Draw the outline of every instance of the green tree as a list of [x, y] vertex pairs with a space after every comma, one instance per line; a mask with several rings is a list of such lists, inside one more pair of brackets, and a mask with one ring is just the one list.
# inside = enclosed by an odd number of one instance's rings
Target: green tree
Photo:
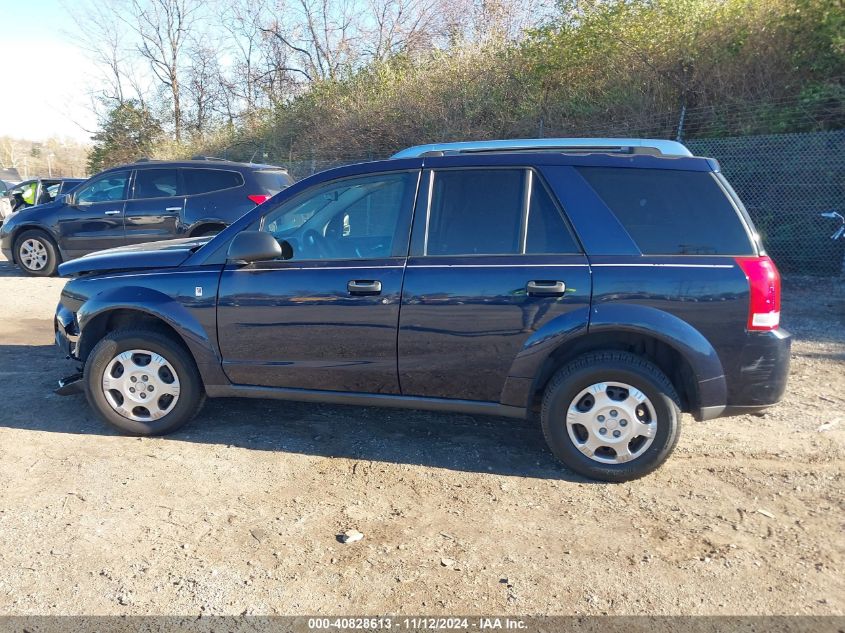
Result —
[[101, 122], [100, 130], [93, 136], [94, 145], [89, 155], [88, 165], [91, 174], [113, 166], [130, 162], [153, 152], [156, 145], [162, 138], [163, 132], [161, 124], [148, 109], [135, 100], [130, 100], [114, 107], [106, 113]]

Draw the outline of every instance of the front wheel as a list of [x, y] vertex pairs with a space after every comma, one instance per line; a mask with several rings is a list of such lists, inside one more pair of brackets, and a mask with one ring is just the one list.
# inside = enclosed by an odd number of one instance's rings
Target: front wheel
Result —
[[35, 276], [50, 276], [54, 274], [60, 262], [58, 250], [52, 240], [44, 232], [37, 230], [29, 230], [21, 234], [15, 241], [15, 257], [18, 264], [25, 273]]
[[551, 380], [544, 395], [541, 418], [544, 435], [554, 455], [573, 471], [590, 478], [615, 482], [627, 481], [641, 477], [655, 470], [668, 458], [678, 441], [680, 429], [678, 396], [669, 379], [652, 363], [633, 354], [619, 351], [604, 351], [581, 356], [562, 368]]
[[92, 350], [86, 361], [84, 371], [84, 385], [88, 402], [107, 423], [125, 433], [145, 436], [166, 434], [174, 431], [192, 419], [202, 407], [205, 397], [202, 382], [193, 359], [183, 346], [164, 333], [152, 330], [119, 330], [108, 334]]

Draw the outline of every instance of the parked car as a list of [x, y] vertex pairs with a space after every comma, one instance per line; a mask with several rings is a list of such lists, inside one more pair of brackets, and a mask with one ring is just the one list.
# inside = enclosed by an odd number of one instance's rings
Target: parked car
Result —
[[11, 204], [6, 194], [11, 185], [4, 180], [0, 180], [0, 225], [7, 216], [11, 215], [12, 211]]
[[152, 435], [173, 432], [196, 415], [206, 397], [236, 396], [538, 417], [551, 451], [572, 470], [595, 479], [622, 481], [642, 476], [661, 465], [677, 444], [682, 410], [701, 420], [756, 411], [777, 402], [784, 392], [789, 367], [790, 335], [779, 327], [780, 287], [777, 269], [764, 252], [746, 211], [712, 159], [693, 157], [680, 143], [630, 139], [548, 140], [427, 145], [400, 152], [394, 159], [329, 170], [295, 184], [206, 242], [190, 239], [114, 249], [62, 264], [60, 273], [73, 277], [63, 289], [54, 324], [61, 351], [85, 366], [61, 383], [59, 394], [84, 389], [91, 407], [108, 423], [129, 434]]
[[52, 276], [60, 263], [96, 251], [118, 246], [166, 239], [214, 234], [255, 206], [290, 184], [292, 180], [285, 170], [276, 166], [203, 159], [184, 161], [144, 161], [107, 170], [78, 185], [74, 190], [49, 203], [14, 214], [0, 230], [0, 245], [6, 257], [13, 261], [26, 273], [39, 276]]
[[69, 191], [85, 180], [78, 178], [37, 178], [24, 181], [8, 189], [6, 195], [10, 200], [13, 213], [30, 207], [51, 202], [60, 194]]

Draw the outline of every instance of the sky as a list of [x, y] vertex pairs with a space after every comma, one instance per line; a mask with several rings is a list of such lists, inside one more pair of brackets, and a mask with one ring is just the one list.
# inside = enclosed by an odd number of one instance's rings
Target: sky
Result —
[[[3, 27], [0, 37], [0, 67], [3, 73], [2, 89], [0, 89], [0, 137], [5, 135], [32, 140], [44, 140], [52, 136], [67, 137], [80, 141], [88, 141], [96, 124], [89, 95], [98, 69], [67, 36], [74, 24], [60, 0], [1, 0], [0, 5], [0, 21]], [[68, 0], [66, 6], [72, 6], [74, 0]]]

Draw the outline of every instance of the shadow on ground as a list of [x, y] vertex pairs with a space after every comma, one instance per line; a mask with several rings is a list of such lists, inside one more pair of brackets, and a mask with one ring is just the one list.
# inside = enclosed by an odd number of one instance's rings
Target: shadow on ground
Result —
[[[326, 405], [268, 400], [210, 399], [193, 423], [161, 441], [190, 442], [234, 446], [253, 450], [274, 451], [427, 466], [464, 471], [588, 482], [561, 467], [549, 452], [536, 422], [492, 417], [379, 408]], [[83, 395], [59, 397], [53, 393], [58, 378], [73, 372], [73, 364], [60, 361], [54, 347], [50, 346], [0, 345], [0, 378], [5, 386], [5, 405], [0, 416], [0, 427], [56, 433], [99, 435], [118, 435], [91, 412]]]
[[0, 277], [24, 277], [26, 276], [16, 265], [9, 261], [4, 259], [0, 259]]

